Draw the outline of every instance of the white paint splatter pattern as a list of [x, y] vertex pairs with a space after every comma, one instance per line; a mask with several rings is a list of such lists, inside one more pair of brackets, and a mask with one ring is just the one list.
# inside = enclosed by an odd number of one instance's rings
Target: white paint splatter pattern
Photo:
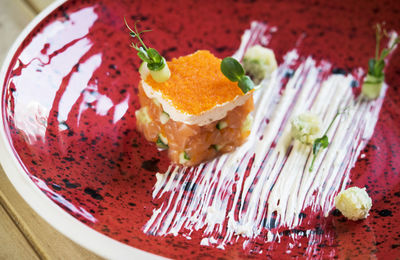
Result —
[[[255, 104], [253, 130], [247, 142], [232, 153], [224, 155], [210, 162], [191, 168], [171, 166], [165, 174], [158, 173], [153, 193], [154, 200], [160, 204], [142, 230], [146, 233], [156, 235], [181, 234], [189, 239], [192, 231], [201, 230], [203, 239], [200, 244], [224, 248], [227, 243], [237, 241], [240, 236], [245, 238], [245, 244], [261, 234], [267, 232], [266, 242], [280, 238], [265, 223], [275, 222], [290, 229], [302, 224], [298, 214], [309, 206], [313, 212], [322, 211], [326, 216], [332, 208], [334, 196], [343, 189], [348, 180], [350, 170], [354, 165], [360, 153], [372, 135], [387, 87], [383, 88], [381, 97], [374, 101], [366, 102], [356, 98], [352, 93], [351, 82], [355, 79], [350, 75], [330, 75], [331, 64], [327, 62], [316, 63], [312, 58], [301, 59], [294, 49], [284, 57], [284, 61], [270, 78], [263, 81], [264, 87], [255, 94]], [[328, 133], [330, 145], [317, 156], [313, 172], [308, 171], [312, 158], [311, 147], [293, 140], [290, 134], [290, 118], [309, 109], [319, 115], [326, 127], [340, 108], [349, 107], [344, 115], [340, 116]], [[243, 37], [241, 46], [235, 56], [240, 59], [247, 47], [256, 43], [268, 28], [262, 23], [252, 23], [251, 29], [246, 31]], [[313, 233], [306, 233], [307, 237], [312, 237]]]

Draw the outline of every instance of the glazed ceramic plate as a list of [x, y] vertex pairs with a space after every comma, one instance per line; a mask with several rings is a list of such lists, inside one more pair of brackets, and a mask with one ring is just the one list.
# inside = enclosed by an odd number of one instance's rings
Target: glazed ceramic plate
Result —
[[[125, 258], [129, 256], [187, 258], [209, 257], [218, 258], [313, 256], [318, 257], [350, 256], [388, 258], [400, 250], [400, 227], [399, 223], [400, 183], [399, 170], [400, 132], [398, 104], [400, 100], [400, 51], [395, 51], [386, 72], [387, 93], [374, 134], [351, 172], [349, 185], [365, 186], [374, 203], [368, 219], [356, 222], [346, 221], [336, 210], [325, 216], [314, 214], [310, 208], [300, 214], [304, 224], [294, 229], [279, 230], [279, 241], [268, 241], [259, 237], [250, 251], [239, 237], [223, 249], [214, 245], [204, 246], [202, 230], [163, 235], [146, 232], [143, 228], [163, 201], [151, 198], [157, 172], [165, 172], [170, 164], [167, 155], [145, 140], [136, 129], [135, 112], [138, 108], [139, 59], [129, 44], [131, 40], [123, 21], [124, 16], [131, 24], [140, 19], [139, 28], [153, 30], [145, 35], [145, 39], [168, 59], [191, 53], [199, 49], [208, 49], [220, 58], [231, 55], [239, 48], [242, 34], [250, 27], [252, 21], [260, 21], [273, 28], [266, 44], [275, 51], [278, 63], [282, 63], [285, 54], [296, 47], [301, 57], [311, 56], [317, 61], [329, 61], [333, 67], [332, 73], [346, 74], [366, 65], [374, 52], [374, 23], [386, 20], [386, 27], [400, 32], [399, 5], [396, 1], [384, 3], [377, 1], [348, 1], [341, 3], [330, 1], [292, 2], [272, 1], [104, 1], [70, 1], [53, 4], [28, 26], [11, 49], [1, 74], [2, 90], [2, 164], [11, 181], [29, 204], [53, 226], [76, 242], [100, 255], [110, 258]], [[313, 240], [310, 248], [310, 237], [321, 237]]]

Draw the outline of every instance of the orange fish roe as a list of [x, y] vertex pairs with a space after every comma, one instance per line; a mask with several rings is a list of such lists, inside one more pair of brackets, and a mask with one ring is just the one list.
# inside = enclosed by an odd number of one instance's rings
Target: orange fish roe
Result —
[[244, 95], [236, 83], [232, 82], [223, 75], [220, 69], [221, 59], [216, 57], [208, 51], [204, 50], [200, 50], [190, 55], [186, 56], [167, 62], [171, 73], [170, 79], [162, 83], [157, 83], [150, 75], [146, 78], [145, 82], [153, 88], [153, 90], [158, 91], [162, 94], [163, 99], [169, 100], [174, 107], [181, 112], [193, 115], [197, 115], [203, 112], [211, 109], [217, 105], [221, 105], [227, 102], [231, 102], [238, 96]]

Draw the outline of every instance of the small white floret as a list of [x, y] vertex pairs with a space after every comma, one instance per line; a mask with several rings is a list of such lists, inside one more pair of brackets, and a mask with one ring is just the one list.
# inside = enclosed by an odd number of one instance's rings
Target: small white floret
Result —
[[321, 121], [318, 116], [310, 112], [305, 112], [298, 115], [291, 119], [291, 133], [294, 138], [305, 144], [313, 144], [314, 141], [318, 136], [321, 130]]
[[335, 198], [335, 205], [338, 210], [347, 218], [354, 221], [366, 218], [369, 214], [369, 212], [372, 206], [372, 201], [367, 192], [365, 188], [351, 187], [339, 193]]

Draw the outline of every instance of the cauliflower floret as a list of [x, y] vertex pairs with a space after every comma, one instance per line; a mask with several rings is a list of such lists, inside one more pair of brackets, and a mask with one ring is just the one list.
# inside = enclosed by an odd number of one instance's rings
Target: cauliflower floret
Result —
[[310, 112], [305, 112], [298, 115], [291, 119], [291, 133], [294, 138], [305, 144], [312, 144], [317, 137], [321, 130], [321, 122], [318, 116]]
[[372, 206], [372, 201], [367, 192], [365, 188], [351, 187], [339, 193], [335, 198], [335, 205], [338, 210], [347, 218], [354, 221], [361, 219], [365, 219], [369, 215], [369, 211]]
[[259, 45], [256, 45], [249, 48], [244, 55], [242, 63], [246, 74], [250, 75], [255, 84], [257, 84], [262, 81], [265, 77], [269, 76], [277, 67], [277, 64], [274, 53], [271, 49], [266, 48]]

